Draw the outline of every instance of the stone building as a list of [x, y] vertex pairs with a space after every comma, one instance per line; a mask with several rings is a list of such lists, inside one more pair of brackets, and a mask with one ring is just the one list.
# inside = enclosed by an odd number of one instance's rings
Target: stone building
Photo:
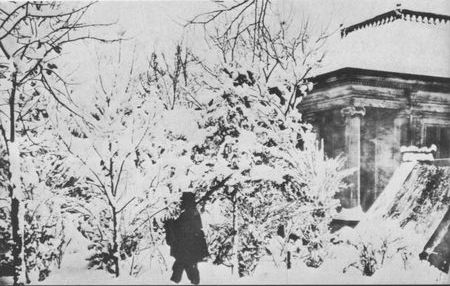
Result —
[[[311, 123], [324, 143], [325, 152], [332, 157], [342, 154], [347, 158], [347, 167], [356, 169], [353, 175], [348, 178], [349, 188], [340, 195], [343, 207], [350, 208], [361, 206], [362, 210], [366, 211], [383, 190], [400, 161], [400, 147], [414, 145], [418, 147], [436, 145], [435, 158], [450, 158], [450, 16], [398, 8], [342, 29], [340, 39], [334, 54], [336, 69], [319, 74], [313, 78], [314, 90], [297, 106], [307, 121]], [[347, 53], [347, 61], [342, 61]]]

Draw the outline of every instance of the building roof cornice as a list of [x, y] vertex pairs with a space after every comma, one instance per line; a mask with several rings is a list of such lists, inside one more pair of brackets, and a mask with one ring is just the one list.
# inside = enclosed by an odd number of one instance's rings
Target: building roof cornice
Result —
[[407, 87], [412, 88], [421, 86], [424, 90], [450, 92], [450, 78], [415, 74], [402, 73], [386, 71], [364, 69], [349, 67], [336, 70], [318, 75], [308, 79], [313, 82], [316, 90], [344, 84], [357, 84], [392, 87], [398, 88]]
[[366, 28], [366, 27], [379, 26], [398, 20], [411, 21], [419, 22], [436, 25], [436, 24], [440, 23], [444, 24], [450, 21], [450, 16], [448, 15], [439, 14], [427, 12], [414, 11], [412, 10], [398, 8], [388, 12], [378, 15], [372, 18], [350, 26], [341, 29], [341, 36], [342, 38], [346, 36], [350, 33], [354, 31]]

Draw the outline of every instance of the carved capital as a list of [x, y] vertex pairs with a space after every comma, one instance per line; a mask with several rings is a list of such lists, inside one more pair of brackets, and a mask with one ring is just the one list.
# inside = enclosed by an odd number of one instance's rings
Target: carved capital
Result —
[[365, 116], [366, 111], [364, 107], [362, 106], [356, 106], [350, 105], [352, 106], [348, 106], [341, 109], [341, 114], [343, 118], [350, 117], [361, 116], [361, 117]]

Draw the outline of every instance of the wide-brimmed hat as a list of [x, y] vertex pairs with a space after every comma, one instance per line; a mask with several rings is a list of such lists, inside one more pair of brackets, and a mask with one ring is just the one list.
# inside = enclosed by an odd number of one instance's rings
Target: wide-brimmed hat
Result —
[[190, 192], [183, 192], [181, 198], [182, 201], [189, 202], [195, 202], [195, 197], [194, 193]]

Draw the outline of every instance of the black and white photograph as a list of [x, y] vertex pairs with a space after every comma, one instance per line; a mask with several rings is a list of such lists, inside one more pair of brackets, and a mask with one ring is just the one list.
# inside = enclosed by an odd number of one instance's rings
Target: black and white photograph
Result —
[[0, 1], [0, 285], [199, 285], [450, 284], [450, 0], [234, 0]]

